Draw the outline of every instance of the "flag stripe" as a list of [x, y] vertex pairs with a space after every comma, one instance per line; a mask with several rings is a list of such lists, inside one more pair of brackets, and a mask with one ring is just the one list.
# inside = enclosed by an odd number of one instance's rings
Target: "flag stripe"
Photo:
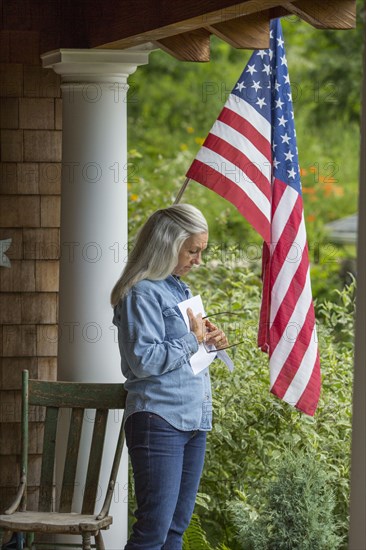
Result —
[[209, 135], [204, 144], [206, 147], [206, 142], [209, 137], [213, 135], [223, 139], [223, 145], [229, 144], [239, 151], [245, 151], [245, 157], [248, 159], [246, 163], [251, 162], [256, 167], [256, 171], [262, 174], [265, 180], [267, 188], [271, 180], [271, 165], [259, 149], [250, 141], [247, 138], [237, 131], [221, 121], [216, 121], [211, 130]]
[[[274, 349], [270, 348], [271, 380], [271, 386], [273, 385], [277, 378], [280, 371], [277, 366], [284, 364], [292, 349], [294, 344], [292, 340], [292, 335], [294, 331], [303, 326], [306, 316], [305, 312], [308, 312], [311, 300], [311, 293], [309, 297], [308, 289], [310, 288], [309, 270], [308, 269], [305, 285], [300, 295], [295, 308], [290, 317], [286, 332], [283, 333], [281, 338]], [[269, 333], [273, 333], [276, 328], [272, 326]]]
[[230, 180], [234, 184], [240, 188], [258, 208], [269, 222], [270, 218], [270, 202], [267, 196], [265, 196], [254, 182], [244, 174], [242, 170], [225, 157], [214, 151], [203, 146], [197, 154], [196, 159], [210, 166], [226, 179]]
[[302, 199], [296, 191], [281, 181], [277, 179], [274, 183], [275, 189], [272, 196], [273, 197], [272, 204], [272, 242], [275, 246], [282, 236], [285, 229], [289, 232], [292, 227], [297, 227], [294, 218], [290, 219], [294, 212], [294, 208], [297, 206], [302, 214]]
[[296, 405], [298, 409], [310, 415], [314, 415], [316, 410], [320, 395], [321, 381], [320, 362], [319, 353], [318, 351], [317, 356], [312, 373], [310, 379], [299, 400]]
[[[218, 172], [211, 166], [202, 162], [196, 158], [187, 173], [187, 177], [191, 178], [214, 191], [235, 205], [241, 214], [245, 216], [248, 221], [267, 242], [270, 238], [270, 221], [244, 191], [244, 190], [222, 174]], [[216, 182], [212, 186], [212, 181]]]
[[230, 109], [224, 107], [219, 116], [218, 120], [225, 124], [246, 138], [246, 142], [243, 144], [253, 144], [257, 150], [262, 152], [263, 156], [269, 165], [271, 166], [272, 162], [272, 158], [270, 144], [270, 135], [265, 137], [246, 119]]
[[[273, 393], [282, 399], [286, 396], [290, 396], [290, 388], [293, 383], [299, 387], [299, 384], [295, 378], [301, 367], [301, 365], [309, 365], [311, 371], [316, 360], [317, 350], [317, 344], [315, 327], [311, 325], [313, 318], [313, 314], [312, 305], [310, 305], [306, 319], [295, 345], [292, 350], [284, 366], [289, 368], [282, 368], [282, 369], [277, 379], [272, 388]], [[315, 355], [313, 350], [313, 359], [309, 360], [309, 356], [306, 355], [308, 348], [315, 348]], [[301, 392], [296, 401], [300, 398], [302, 392]]]
[[272, 128], [270, 123], [251, 105], [246, 101], [234, 94], [230, 94], [227, 102], [225, 105], [225, 107], [240, 115], [243, 119], [248, 120], [251, 124], [268, 142], [270, 144], [271, 140]]
[[304, 391], [304, 386], [306, 387], [311, 377], [316, 359], [317, 359], [317, 344], [310, 341], [300, 365], [283, 398], [287, 402], [296, 405]]
[[[222, 156], [234, 166], [236, 166], [241, 172], [237, 171], [235, 183], [239, 184], [240, 177], [242, 174], [242, 188], [245, 188], [247, 181], [250, 187], [253, 182], [269, 202], [271, 198], [269, 183], [269, 178], [264, 175], [258, 168], [259, 163], [255, 161], [253, 162], [245, 155], [241, 152], [237, 144], [233, 145], [226, 139], [211, 132], [205, 140], [204, 146], [214, 152], [216, 152]], [[221, 166], [221, 173], [225, 173], [226, 162], [225, 164]]]
[[[274, 315], [270, 323], [271, 337], [271, 349], [274, 350], [279, 340], [286, 330], [295, 326], [290, 324], [290, 320], [297, 308], [297, 289], [305, 287], [307, 273], [308, 259], [304, 253], [301, 262], [288, 285], [284, 283], [283, 286], [287, 286], [287, 291], [278, 305], [275, 316], [271, 308], [271, 315]], [[306, 288], [304, 288], [305, 293]]]
[[287, 294], [289, 285], [296, 274], [300, 265], [308, 265], [308, 254], [306, 242], [305, 226], [303, 222], [302, 215], [296, 238], [291, 242], [285, 230], [273, 253], [271, 271], [272, 300], [271, 305], [271, 323], [275, 319], [278, 309]]

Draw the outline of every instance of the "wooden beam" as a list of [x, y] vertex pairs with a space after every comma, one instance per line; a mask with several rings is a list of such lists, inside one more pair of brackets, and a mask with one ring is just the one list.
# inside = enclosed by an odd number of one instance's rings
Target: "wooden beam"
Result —
[[300, 0], [296, 2], [289, 2], [283, 5], [284, 8], [317, 28], [338, 29], [353, 29], [356, 25], [356, 0]]
[[210, 33], [208, 30], [201, 28], [189, 32], [176, 35], [161, 39], [155, 42], [159, 47], [176, 58], [181, 61], [208, 62], [210, 59]]
[[277, 6], [279, 7], [272, 8], [269, 10], [269, 15], [270, 19], [272, 19], [291, 16], [289, 17], [298, 17], [296, 16], [295, 16], [289, 11], [282, 6]]
[[230, 20], [226, 22], [211, 25], [207, 28], [217, 36], [227, 42], [232, 46], [236, 48], [246, 48], [250, 49], [259, 48], [269, 48], [269, 23], [270, 21], [269, 10]]
[[89, 47], [120, 49], [136, 46], [148, 42], [155, 42], [174, 35], [187, 33], [191, 31], [226, 22], [287, 3], [276, 0], [248, 0], [239, 2], [232, 0], [213, 0], [202, 2], [195, 0], [177, 0], [173, 2], [166, 0], [157, 0], [153, 2], [146, 0], [104, 0], [103, 4], [98, 0], [89, 0], [85, 15], [87, 22]]

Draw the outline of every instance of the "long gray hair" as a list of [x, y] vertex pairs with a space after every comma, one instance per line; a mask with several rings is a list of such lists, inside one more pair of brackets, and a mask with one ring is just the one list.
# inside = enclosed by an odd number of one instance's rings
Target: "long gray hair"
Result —
[[111, 293], [111, 304], [114, 308], [133, 285], [143, 279], [160, 280], [165, 279], [174, 269], [178, 262], [178, 256], [184, 241], [192, 235], [209, 231], [207, 223], [202, 213], [194, 206], [187, 204], [178, 204], [157, 211], [151, 215], [139, 231], [134, 247], [129, 255], [127, 263], [120, 277], [116, 283]]

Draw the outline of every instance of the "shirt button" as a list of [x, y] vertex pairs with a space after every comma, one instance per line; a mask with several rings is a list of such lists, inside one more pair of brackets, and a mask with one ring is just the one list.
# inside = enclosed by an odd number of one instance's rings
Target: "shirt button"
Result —
[[208, 372], [206, 372], [205, 374], [206, 378], [208, 376]]

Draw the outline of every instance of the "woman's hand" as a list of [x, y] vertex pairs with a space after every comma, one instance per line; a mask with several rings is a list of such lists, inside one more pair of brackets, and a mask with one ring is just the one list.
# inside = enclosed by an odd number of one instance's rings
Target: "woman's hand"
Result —
[[190, 325], [190, 329], [195, 335], [200, 345], [205, 340], [206, 330], [206, 326], [205, 322], [202, 318], [202, 314], [200, 312], [196, 317], [191, 308], [187, 308], [187, 313], [189, 320]]
[[218, 350], [221, 349], [226, 348], [229, 344], [228, 340], [223, 330], [220, 329], [212, 323], [207, 319], [205, 321], [206, 328], [206, 332], [205, 343], [210, 345], [214, 345]]

